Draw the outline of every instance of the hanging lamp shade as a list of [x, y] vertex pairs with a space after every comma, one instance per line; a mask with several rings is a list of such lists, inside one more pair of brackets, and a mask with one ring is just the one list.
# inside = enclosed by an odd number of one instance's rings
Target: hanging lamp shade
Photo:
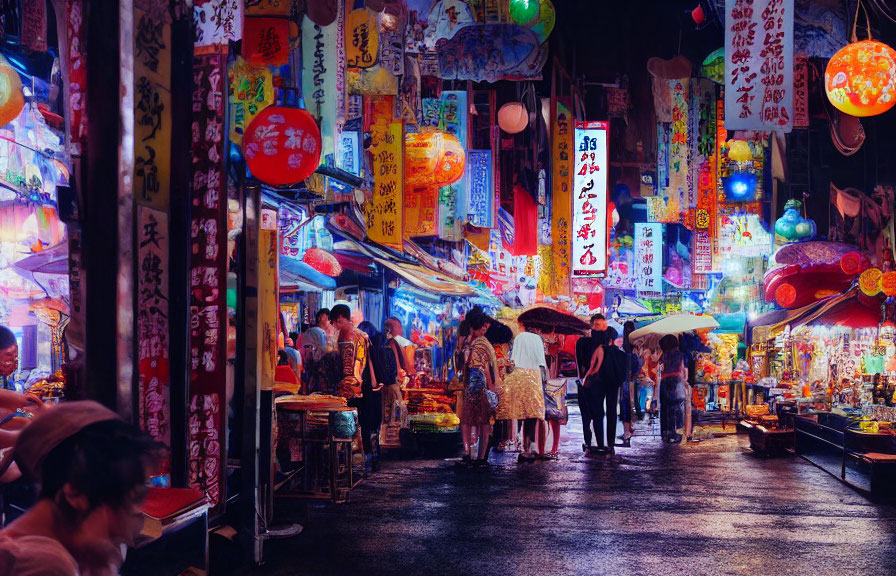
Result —
[[540, 11], [539, 0], [510, 0], [508, 8], [511, 20], [520, 26], [529, 27], [536, 23], [538, 19]]
[[498, 124], [501, 129], [509, 134], [516, 134], [521, 132], [528, 126], [529, 118], [525, 105], [520, 102], [510, 102], [503, 105], [498, 112]]
[[342, 268], [336, 257], [331, 253], [316, 247], [312, 247], [307, 250], [303, 256], [302, 261], [309, 266], [320, 273], [333, 278], [338, 277], [342, 272]]
[[873, 40], [865, 40], [849, 44], [840, 50], [830, 59], [825, 72], [825, 90], [830, 103], [839, 110], [853, 116], [862, 117], [878, 115], [890, 109], [896, 102], [896, 51], [887, 45]]
[[19, 75], [6, 59], [0, 56], [0, 127], [4, 126], [14, 119], [22, 112], [24, 105], [24, 100], [21, 81]]
[[263, 183], [274, 186], [292, 185], [300, 182], [312, 174], [319, 167], [321, 150], [321, 137], [319, 129], [313, 118], [307, 111], [302, 109], [270, 106], [258, 114], [247, 127], [243, 142], [243, 152], [248, 167], [253, 176]]

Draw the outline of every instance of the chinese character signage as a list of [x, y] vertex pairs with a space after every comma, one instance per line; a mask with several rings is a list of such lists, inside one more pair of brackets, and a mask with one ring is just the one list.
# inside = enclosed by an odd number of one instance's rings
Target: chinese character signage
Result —
[[662, 249], [663, 245], [662, 230], [662, 224], [656, 223], [636, 223], [634, 239], [635, 288], [639, 292], [646, 292], [655, 293], [662, 292]]
[[671, 199], [670, 204], [675, 200], [678, 204], [678, 211], [685, 211], [690, 205], [689, 193], [690, 187], [688, 182], [689, 174], [689, 107], [688, 97], [689, 93], [689, 79], [667, 80], [669, 87], [669, 91], [672, 96], [672, 122], [669, 126], [668, 179], [669, 177], [668, 194]]
[[224, 167], [224, 84], [226, 80], [226, 56], [221, 54], [196, 55], [193, 60], [191, 225], [190, 260], [190, 373], [188, 417], [188, 482], [190, 486], [206, 492], [212, 505], [217, 508], [223, 504], [223, 487], [225, 468], [226, 381], [225, 368], [226, 321], [227, 208]]
[[572, 238], [572, 273], [575, 277], [604, 275], [607, 267], [607, 214], [608, 192], [607, 188], [608, 174], [608, 122], [576, 122], [575, 127], [574, 152], [574, 172], [572, 202], [573, 217]]
[[360, 8], [350, 12], [347, 17], [345, 31], [346, 66], [364, 69], [374, 66], [377, 62], [380, 41], [379, 36], [376, 13], [364, 8]]
[[287, 19], [279, 18], [246, 18], [242, 50], [242, 56], [251, 63], [259, 65], [280, 66], [287, 64], [289, 56], [289, 50], [290, 44], [289, 39], [290, 23]]
[[572, 116], [568, 107], [560, 102], [556, 102], [552, 131], [552, 165], [553, 169], [552, 178], [551, 230], [553, 259], [555, 273], [551, 290], [555, 295], [568, 295], [570, 282], [570, 252], [571, 248], [570, 229], [572, 217], [572, 198], [571, 194], [573, 154], [573, 133]]
[[725, 127], [729, 130], [776, 130], [789, 132], [793, 125], [793, 98], [794, 76], [793, 37], [794, 0], [726, 0], [725, 35], [725, 58], [726, 108]]
[[793, 128], [809, 128], [809, 81], [808, 58], [805, 54], [795, 56], [794, 61], [793, 107]]
[[[462, 228], [467, 216], [468, 206], [468, 196], [467, 189], [468, 183], [467, 168], [463, 177], [455, 183], [440, 189], [439, 198], [439, 212], [438, 233], [441, 238], [451, 241], [462, 241]], [[466, 150], [467, 146], [467, 117], [468, 111], [466, 91], [446, 91], [441, 94], [440, 111], [440, 119], [443, 132], [456, 135], [462, 147]]]
[[321, 163], [325, 163], [327, 156], [335, 156], [339, 103], [345, 99], [339, 95], [339, 84], [337, 76], [339, 65], [337, 57], [338, 31], [344, 23], [344, 16], [340, 16], [331, 24], [324, 26], [314, 23], [307, 15], [302, 22], [302, 90], [306, 108], [320, 123], [322, 148]]
[[469, 168], [470, 188], [470, 223], [475, 226], [489, 228], [494, 225], [494, 194], [492, 172], [492, 150], [470, 150], [467, 156], [467, 164]]
[[170, 446], [170, 379], [168, 358], [169, 354], [168, 243], [168, 221], [166, 213], [142, 206], [137, 206], [137, 285], [138, 297], [137, 308], [138, 374], [139, 390], [138, 407], [140, 427], [154, 440]]
[[404, 135], [403, 124], [399, 122], [392, 122], [392, 97], [379, 99], [375, 105], [375, 121], [371, 126], [371, 141], [372, 169], [374, 173], [374, 185], [372, 197], [365, 207], [367, 218], [367, 234], [373, 241], [401, 248], [402, 244], [402, 225], [403, 177], [403, 151]]
[[134, 136], [135, 170], [134, 195], [137, 203], [160, 209], [167, 209], [170, 185], [171, 108], [170, 75], [171, 57], [171, 21], [167, 3], [144, 0], [134, 4], [134, 83]]
[[66, 0], [66, 8], [65, 12], [68, 47], [67, 53], [68, 65], [68, 77], [66, 85], [69, 91], [68, 106], [70, 129], [71, 153], [76, 156], [81, 154], [81, 147], [87, 140], [86, 95], [87, 83], [85, 51], [86, 28], [83, 9], [83, 0]]
[[360, 175], [360, 160], [359, 133], [355, 131], [344, 131], [339, 134], [339, 139], [337, 143], [337, 167], [350, 173], [356, 175]]
[[[243, 13], [244, 0], [193, 0], [193, 11], [194, 47], [198, 49], [222, 44], [226, 45], [231, 41], [236, 42], [242, 39]], [[196, 50], [197, 54], [203, 50]]]

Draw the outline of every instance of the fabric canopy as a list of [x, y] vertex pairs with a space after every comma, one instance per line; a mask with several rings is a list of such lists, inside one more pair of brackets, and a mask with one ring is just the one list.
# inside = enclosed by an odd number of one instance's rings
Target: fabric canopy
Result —
[[474, 296], [476, 293], [470, 285], [456, 281], [438, 273], [416, 265], [398, 262], [391, 262], [382, 258], [374, 258], [375, 262], [392, 271], [417, 288], [434, 292], [440, 294], [462, 297]]
[[712, 316], [706, 315], [680, 314], [677, 314], [668, 316], [635, 331], [631, 333], [630, 339], [637, 339], [652, 335], [671, 335], [702, 329], [715, 329], [719, 327], [718, 323]]

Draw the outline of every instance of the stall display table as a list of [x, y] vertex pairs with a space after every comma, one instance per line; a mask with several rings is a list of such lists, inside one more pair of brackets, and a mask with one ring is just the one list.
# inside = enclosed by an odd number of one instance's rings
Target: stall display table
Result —
[[296, 498], [329, 499], [335, 502], [345, 502], [349, 492], [361, 482], [363, 473], [363, 452], [361, 448], [355, 409], [342, 406], [309, 405], [305, 402], [295, 402], [286, 397], [276, 401], [278, 429], [278, 443], [277, 456], [283, 467], [287, 462], [291, 465], [285, 470], [286, 478], [278, 482], [276, 496], [280, 498]]
[[889, 500], [896, 498], [896, 492], [892, 489], [896, 484], [896, 436], [885, 432], [879, 433], [858, 431], [855, 419], [831, 412], [818, 412], [813, 414], [798, 415], [794, 416], [796, 448], [797, 454], [849, 485], [874, 499]]

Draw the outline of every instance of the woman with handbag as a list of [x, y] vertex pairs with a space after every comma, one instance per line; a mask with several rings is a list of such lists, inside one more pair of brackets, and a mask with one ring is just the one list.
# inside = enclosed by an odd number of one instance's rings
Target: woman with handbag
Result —
[[[557, 460], [559, 455], [560, 428], [568, 422], [568, 412], [566, 404], [566, 378], [557, 378], [555, 379], [545, 379], [544, 384], [545, 414], [545, 420], [540, 422], [538, 426], [538, 440], [539, 458], [547, 460]], [[548, 425], [552, 433], [552, 448], [550, 452], [545, 452]]]
[[464, 371], [465, 389], [461, 425], [465, 451], [472, 450], [473, 427], [477, 429], [479, 438], [478, 457], [474, 460], [470, 452], [466, 453], [462, 461], [463, 465], [471, 464], [477, 467], [486, 467], [495, 406], [497, 402], [496, 388], [501, 384], [495, 351], [490, 342], [485, 338], [485, 334], [492, 322], [491, 318], [483, 313], [473, 312], [467, 316], [471, 333], [471, 341]]
[[545, 413], [544, 388], [547, 366], [543, 341], [539, 335], [526, 331], [525, 325], [520, 324], [522, 332], [516, 336], [513, 342], [511, 357], [513, 369], [504, 380], [503, 386], [498, 388], [499, 400], [495, 415], [498, 420], [523, 420], [523, 442], [519, 461], [530, 461], [536, 459], [536, 454], [531, 451], [535, 437], [537, 423], [543, 419]]

